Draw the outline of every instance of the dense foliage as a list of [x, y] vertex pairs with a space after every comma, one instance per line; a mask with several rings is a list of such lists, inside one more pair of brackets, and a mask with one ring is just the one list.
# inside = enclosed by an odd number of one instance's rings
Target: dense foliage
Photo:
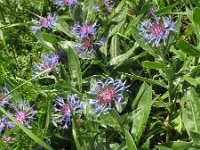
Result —
[[0, 0], [0, 6], [0, 131], [0, 149], [11, 150], [33, 149], [37, 150], [46, 149], [50, 150], [54, 149], [103, 150], [134, 150], [138, 149], [145, 150], [151, 149], [160, 150], [200, 150], [200, 64], [200, 18], [200, 0], [92, 0], [41, 0], [30, 1], [20, 0], [16, 1], [6, 0]]

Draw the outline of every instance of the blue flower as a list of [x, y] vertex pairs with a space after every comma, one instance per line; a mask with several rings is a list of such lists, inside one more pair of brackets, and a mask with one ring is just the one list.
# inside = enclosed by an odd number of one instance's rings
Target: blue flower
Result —
[[58, 69], [57, 66], [59, 58], [60, 57], [56, 54], [51, 54], [51, 55], [47, 53], [48, 54], [44, 54], [43, 57], [43, 58], [42, 62], [35, 65], [33, 70], [34, 74], [35, 75], [39, 73], [48, 69], [52, 69], [44, 74], [46, 76], [47, 76], [51, 73], [54, 72], [58, 73]]
[[70, 8], [72, 8], [74, 5], [75, 4], [79, 1], [76, 0], [55, 0], [55, 4], [59, 6], [60, 7], [61, 7], [65, 5], [66, 5]]
[[154, 15], [154, 16], [151, 20], [149, 19], [141, 23], [140, 28], [141, 35], [143, 36], [145, 40], [146, 40], [150, 43], [152, 43], [152, 46], [156, 46], [156, 47], [160, 46], [161, 42], [164, 42], [164, 45], [166, 45], [166, 40], [169, 36], [169, 34], [171, 31], [175, 31], [175, 22], [173, 22], [171, 16], [168, 17], [164, 16], [162, 17], [158, 17]]
[[50, 13], [48, 13], [46, 18], [44, 17], [40, 17], [40, 19], [38, 20], [33, 20], [34, 26], [32, 26], [33, 33], [34, 32], [35, 32], [40, 29], [42, 28], [51, 29], [53, 28], [55, 23], [57, 19], [57, 16], [55, 14], [53, 15]]
[[80, 55], [85, 56], [83, 55], [93, 54], [91, 53], [95, 52], [94, 47], [95, 45], [100, 46], [102, 46], [104, 43], [104, 38], [102, 38], [98, 41], [94, 41], [93, 38], [94, 37], [87, 37], [83, 38], [80, 42], [82, 44], [78, 44], [74, 47], [78, 50], [81, 51]]
[[14, 129], [15, 125], [12, 121], [9, 121], [6, 115], [3, 115], [1, 119], [0, 117], [0, 135], [2, 131], [2, 130], [7, 127], [12, 129], [13, 127]]
[[5, 106], [3, 105], [8, 104], [9, 100], [9, 99], [11, 96], [10, 95], [6, 96], [4, 95], [7, 95], [9, 92], [7, 88], [5, 87], [1, 89], [0, 90], [0, 106]]
[[17, 121], [21, 122], [21, 123], [29, 128], [31, 128], [30, 124], [29, 126], [30, 120], [31, 122], [34, 118], [34, 114], [35, 115], [37, 111], [33, 110], [33, 105], [31, 108], [29, 104], [24, 101], [19, 101], [15, 104], [10, 104], [10, 105], [14, 110], [14, 116]]
[[[79, 101], [77, 96], [73, 94], [68, 94], [67, 97], [67, 102], [65, 102], [64, 98], [59, 96], [57, 96], [56, 101], [56, 102], [53, 108], [52, 121], [53, 122], [57, 123], [60, 128], [64, 129], [68, 128], [68, 125], [71, 124], [71, 115], [72, 117], [71, 111], [72, 110], [75, 114], [77, 110], [77, 109], [81, 109], [85, 106], [84, 105], [81, 101]], [[71, 110], [70, 111], [70, 106], [71, 108]]]
[[73, 27], [73, 31], [76, 35], [77, 33], [78, 39], [77, 39], [79, 43], [79, 44], [76, 45], [75, 48], [80, 51], [81, 51], [80, 55], [84, 55], [93, 54], [91, 53], [95, 52], [94, 47], [95, 45], [100, 46], [102, 46], [104, 43], [104, 38], [99, 39], [101, 40], [96, 40], [95, 37], [97, 33], [97, 28], [96, 30], [97, 22], [97, 21], [91, 25], [85, 24], [85, 23], [81, 25], [79, 24], [75, 24]]
[[93, 23], [95, 24], [89, 25], [85, 23], [81, 25], [79, 23], [74, 25], [73, 28], [73, 32], [79, 36], [81, 37], [79, 38], [84, 38], [89, 36], [90, 34], [90, 36], [93, 35], [94, 36], [97, 32], [96, 25], [97, 27], [97, 22]]
[[112, 109], [112, 106], [115, 105], [116, 109], [119, 110], [119, 107], [124, 104], [126, 104], [122, 101], [123, 97], [123, 94], [126, 89], [125, 83], [118, 79], [114, 80], [114, 79], [110, 77], [104, 82], [100, 80], [97, 81], [95, 80], [91, 89], [88, 93], [89, 94], [94, 97], [91, 99], [89, 99], [89, 103], [95, 112], [100, 113], [107, 113], [108, 110]]

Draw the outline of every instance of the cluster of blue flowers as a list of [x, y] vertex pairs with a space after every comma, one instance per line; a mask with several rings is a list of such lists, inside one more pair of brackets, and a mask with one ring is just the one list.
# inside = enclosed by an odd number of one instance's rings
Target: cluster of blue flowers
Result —
[[[104, 38], [97, 39], [97, 20], [96, 22], [92, 24], [84, 23], [76, 23], [72, 28], [72, 32], [73, 32], [77, 35], [76, 40], [80, 43], [73, 47], [80, 51], [80, 55], [86, 55], [95, 53], [96, 49], [95, 50], [95, 46], [102, 46], [104, 43]], [[39, 20], [33, 20], [34, 26], [32, 26], [32, 29], [34, 33], [43, 28], [49, 29], [53, 29], [57, 20], [57, 15], [55, 14], [48, 13], [47, 17], [40, 17]], [[60, 8], [66, 5], [70, 10], [76, 4], [78, 4], [78, 0], [55, 0], [55, 4]], [[110, 12], [113, 10], [115, 3], [112, 1], [106, 0], [102, 0], [103, 5], [105, 9], [109, 12]], [[94, 10], [99, 10], [99, 6], [94, 6]]]
[[[127, 88], [124, 82], [118, 79], [114, 80], [113, 78], [109, 77], [105, 81], [99, 80], [95, 80], [92, 84], [92, 86], [89, 92], [86, 92], [89, 98], [85, 102], [84, 100], [80, 100], [78, 96], [74, 94], [69, 94], [64, 98], [60, 96], [57, 96], [52, 112], [52, 122], [61, 128], [68, 128], [71, 122], [72, 114], [72, 110], [76, 116], [76, 114], [80, 116], [83, 111], [81, 110], [85, 109], [87, 104], [89, 105], [93, 112], [98, 114], [107, 113], [110, 109], [114, 108], [119, 111], [121, 106], [125, 104], [123, 100], [124, 96], [123, 95]], [[150, 20], [149, 18], [140, 24], [140, 30], [142, 37], [154, 46], [158, 47], [161, 43], [166, 44], [166, 40], [168, 37], [171, 31], [175, 31], [175, 22], [173, 22], [171, 17], [162, 16], [157, 16], [153, 13], [157, 10], [152, 7], [148, 12]], [[76, 45], [75, 48], [80, 51], [80, 55], [86, 55], [94, 53], [95, 51], [94, 49], [95, 45], [101, 46], [105, 43], [103, 37], [99, 40], [96, 39], [98, 32], [98, 22], [96, 22], [89, 24], [85, 22], [83, 23], [77, 23], [72, 27], [72, 31], [76, 36], [76, 40], [80, 43]], [[50, 70], [43, 75], [48, 76], [52, 73], [59, 73], [58, 64], [59, 66], [59, 56], [55, 54], [45, 54], [41, 63], [39, 63], [34, 66], [34, 74], [37, 74], [41, 72], [49, 69]], [[55, 24], [57, 16], [48, 14], [47, 18], [42, 18], [38, 21], [39, 27], [33, 27], [34, 32], [42, 27], [49, 29], [54, 27], [54, 22]], [[67, 5], [71, 9], [79, 1], [75, 0], [56, 0], [55, 3], [60, 7]], [[114, 2], [106, 0], [102, 0], [104, 7], [108, 12], [112, 11], [114, 6]], [[15, 117], [19, 119], [15, 114]]]
[[[34, 110], [32, 105], [31, 107], [28, 102], [24, 101], [20, 101], [12, 102], [10, 100], [12, 97], [9, 93], [8, 89], [4, 87], [5, 88], [0, 89], [0, 106], [5, 108], [9, 110], [6, 110], [18, 121], [29, 128], [31, 128], [30, 123], [34, 118], [34, 114], [35, 115], [37, 111]], [[14, 129], [16, 125], [11, 121], [10, 121], [6, 115], [2, 115], [0, 119], [0, 133], [1, 135], [2, 131], [8, 128], [10, 129]], [[8, 137], [6, 138], [9, 142], [8, 138], [9, 139], [11, 140], [13, 138], [9, 138], [5, 133], [4, 137]]]
[[[103, 113], [107, 113], [110, 109], [115, 108], [119, 111], [120, 106], [124, 105], [126, 103], [123, 101], [124, 95], [123, 95], [127, 88], [124, 81], [123, 83], [119, 78], [115, 80], [109, 76], [105, 81], [99, 80], [94, 80], [91, 87], [90, 91], [86, 92], [89, 98], [85, 102], [84, 100], [80, 100], [78, 96], [74, 94], [67, 94], [66, 97], [57, 96], [52, 111], [52, 122], [61, 128], [65, 129], [71, 124], [72, 112], [76, 115], [77, 114], [81, 114], [83, 109], [85, 109], [88, 103], [93, 112], [99, 114]], [[148, 13], [151, 17], [140, 24], [140, 30], [141, 34], [144, 38], [146, 40], [154, 46], [159, 47], [161, 43], [166, 44], [166, 40], [168, 37], [171, 31], [175, 31], [175, 22], [173, 22], [171, 17], [162, 16], [158, 16], [154, 15], [155, 9], [150, 9]], [[95, 51], [93, 46], [97, 45], [102, 46], [104, 43], [104, 39], [97, 40], [96, 38], [98, 31], [98, 25], [97, 21], [92, 24], [84, 23], [76, 23], [72, 28], [72, 32], [76, 35], [76, 39], [80, 44], [76, 44], [76, 49], [80, 50], [82, 55], [86, 55], [91, 54]], [[31, 129], [30, 123], [34, 118], [36, 111], [25, 101], [18, 101], [15, 103], [10, 103], [9, 100], [11, 97], [7, 88], [2, 88], [4, 89], [0, 89], [0, 106], [9, 105], [9, 111], [17, 121], [21, 122], [21, 123]], [[59, 66], [59, 57], [56, 53], [49, 54], [47, 53], [43, 55], [43, 60], [35, 65], [33, 69], [33, 75], [46, 71], [43, 75], [45, 76], [49, 76], [53, 73], [59, 74], [58, 64]], [[36, 32], [42, 28], [51, 29], [53, 28], [55, 23], [57, 20], [57, 16], [52, 14], [48, 13], [47, 17], [40, 17], [39, 20], [33, 20], [34, 25], [32, 28], [33, 32]], [[15, 124], [8, 119], [4, 114], [0, 120], [0, 133], [6, 128], [14, 128]], [[75, 0], [55, 0], [55, 4], [59, 7], [67, 6], [71, 9], [79, 1]], [[112, 10], [114, 6], [114, 2], [106, 0], [103, 0], [103, 4], [108, 11]]]
[[85, 108], [86, 108], [87, 104], [89, 104], [92, 112], [95, 114], [99, 115], [108, 113], [109, 109], [116, 108], [119, 112], [119, 107], [125, 104], [123, 100], [123, 95], [126, 90], [125, 82], [122, 82], [122, 81], [118, 79], [114, 80], [114, 79], [110, 77], [109, 76], [105, 82], [104, 82], [100, 80], [96, 81], [96, 80], [92, 83], [93, 85], [88, 93], [90, 98], [87, 100], [80, 100], [77, 95], [73, 94], [69, 94], [64, 98], [60, 96], [57, 96], [56, 99], [55, 104], [53, 108], [52, 115], [52, 122], [58, 126], [58, 127], [63, 129], [67, 128], [71, 124], [72, 112], [77, 116], [80, 116]]

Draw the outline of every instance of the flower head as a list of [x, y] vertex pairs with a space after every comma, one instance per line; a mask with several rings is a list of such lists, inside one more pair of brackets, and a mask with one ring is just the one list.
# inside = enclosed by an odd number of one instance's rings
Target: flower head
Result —
[[144, 39], [146, 39], [149, 43], [152, 42], [152, 46], [156, 46], [156, 47], [160, 46], [160, 43], [163, 42], [164, 42], [164, 46], [166, 44], [165, 40], [168, 38], [169, 34], [171, 31], [175, 31], [175, 22], [172, 21], [171, 17], [165, 17], [167, 16], [160, 17], [154, 16], [152, 20], [149, 19], [141, 23], [140, 27], [141, 35], [143, 35]]
[[76, 48], [76, 49], [81, 51], [80, 55], [85, 55], [92, 54], [94, 51], [94, 47], [95, 45], [100, 46], [102, 46], [104, 44], [104, 40], [103, 38], [98, 41], [93, 40], [93, 37], [86, 37], [81, 40], [81, 44], [77, 44], [75, 48]]
[[78, 36], [78, 40], [80, 44], [77, 44], [75, 47], [76, 49], [81, 51], [80, 55], [86, 55], [90, 54], [94, 52], [94, 46], [97, 45], [102, 46], [104, 44], [104, 40], [103, 38], [99, 40], [99, 41], [95, 39], [95, 35], [97, 34], [97, 28], [96, 30], [97, 22], [95, 22], [95, 23], [91, 25], [87, 24], [86, 23], [81, 25], [79, 24], [75, 24], [73, 27], [73, 32], [77, 34]]
[[24, 101], [20, 101], [16, 103], [16, 106], [15, 104], [11, 104], [11, 105], [15, 112], [14, 111], [14, 116], [17, 121], [21, 122], [21, 123], [29, 128], [31, 128], [30, 124], [29, 126], [30, 120], [31, 122], [34, 118], [33, 116], [35, 115], [37, 111], [33, 110], [33, 105], [31, 108], [29, 104]]
[[55, 0], [55, 4], [60, 7], [64, 6], [65, 5], [66, 5], [70, 8], [72, 8], [74, 5], [75, 4], [79, 1], [75, 0]]
[[[72, 111], [76, 113], [77, 109], [82, 109], [84, 106], [82, 102], [78, 100], [78, 98], [77, 96], [72, 94], [68, 94], [67, 97], [67, 104], [64, 99], [65, 98], [63, 98], [59, 96], [56, 98], [56, 102], [53, 108], [53, 117], [52, 121], [58, 123], [59, 127], [64, 129], [67, 128], [68, 128], [68, 126], [71, 122], [71, 111], [72, 109]], [[71, 108], [71, 109], [70, 111], [70, 106]]]
[[93, 99], [89, 99], [89, 103], [94, 107], [94, 111], [97, 112], [103, 113], [107, 113], [107, 111], [111, 109], [114, 104], [118, 111], [119, 106], [124, 104], [124, 102], [122, 102], [123, 96], [123, 92], [124, 92], [126, 88], [125, 83], [118, 79], [114, 80], [114, 79], [110, 77], [104, 82], [100, 80], [97, 81], [95, 80], [91, 89], [88, 93], [92, 95], [93, 95]]
[[9, 93], [8, 89], [5, 87], [1, 89], [0, 90], [0, 106], [2, 106], [6, 104], [8, 104], [9, 99], [11, 96], [10, 95], [6, 96], [5, 95]]
[[15, 126], [15, 124], [11, 121], [9, 121], [6, 115], [3, 115], [1, 119], [0, 117], [0, 135], [2, 131], [5, 127], [11, 128], [14, 128]]
[[49, 69], [51, 70], [45, 73], [45, 74], [47, 77], [50, 73], [55, 72], [57, 73], [58, 72], [57, 63], [58, 65], [59, 56], [56, 54], [51, 54], [51, 55], [47, 53], [48, 54], [44, 54], [43, 56], [43, 60], [42, 62], [35, 65], [34, 68], [34, 74], [38, 74], [40, 72], [44, 71], [48, 69]]
[[97, 32], [96, 25], [97, 27], [97, 22], [93, 23], [95, 24], [90, 25], [85, 23], [81, 25], [79, 23], [74, 25], [73, 28], [73, 32], [77, 34], [79, 36], [81, 37], [79, 38], [84, 38], [89, 36], [92, 35], [94, 36]]
[[112, 1], [107, 0], [103, 0], [103, 3], [105, 7], [107, 10], [107, 11], [111, 12], [113, 10], [115, 3]]
[[36, 26], [32, 26], [32, 30], [35, 32], [40, 29], [43, 28], [52, 29], [53, 28], [55, 23], [57, 19], [57, 16], [55, 14], [53, 15], [50, 13], [48, 13], [47, 17], [40, 17], [40, 19], [38, 20], [33, 20], [33, 22], [35, 25]]

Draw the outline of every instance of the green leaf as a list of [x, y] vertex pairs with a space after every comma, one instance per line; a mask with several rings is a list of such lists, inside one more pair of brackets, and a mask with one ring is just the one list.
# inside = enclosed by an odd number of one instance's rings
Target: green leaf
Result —
[[192, 78], [188, 76], [184, 76], [183, 79], [192, 85], [196, 87], [196, 86], [200, 85], [200, 77], [194, 78]]
[[83, 8], [83, 10], [81, 6], [82, 5], [75, 5], [73, 9], [72, 8], [73, 18], [74, 22], [81, 22], [83, 17], [83, 14], [85, 14], [84, 10], [84, 6]]
[[56, 22], [55, 25], [55, 30], [61, 31], [61, 32], [65, 33], [68, 37], [73, 38], [75, 36], [71, 31], [70, 27], [69, 26], [65, 21], [60, 20]]
[[157, 58], [158, 58], [158, 54], [156, 52], [157, 49], [154, 48], [154, 49], [150, 46], [148, 42], [144, 40], [144, 39], [140, 33], [138, 29], [138, 27], [137, 29], [134, 25], [132, 28], [133, 36], [137, 43], [145, 50], [150, 54]]
[[104, 60], [107, 60], [108, 48], [108, 39], [106, 39], [103, 46], [100, 47], [100, 51]]
[[155, 69], [159, 70], [160, 69], [164, 69], [165, 65], [161, 63], [157, 62], [144, 61], [143, 63], [144, 67], [151, 69]]
[[147, 78], [144, 78], [133, 74], [123, 73], [122, 74], [124, 75], [131, 78], [136, 80], [140, 80], [145, 82], [154, 84], [162, 87], [167, 89], [167, 86], [165, 82], [161, 80], [155, 80]]
[[129, 36], [132, 35], [132, 27], [135, 26], [140, 22], [142, 15], [138, 15], [137, 17], [135, 16], [131, 16], [131, 19], [129, 23], [127, 29], [126, 27], [125, 36]]
[[55, 51], [55, 49], [52, 43], [52, 42], [56, 42], [54, 41], [55, 39], [56, 38], [52, 35], [46, 33], [40, 32], [42, 31], [37, 31], [35, 34], [36, 38], [47, 48], [51, 50]]
[[112, 36], [119, 31], [122, 26], [124, 25], [126, 18], [126, 17], [128, 13], [128, 7], [125, 6], [123, 9], [121, 9], [113, 15], [111, 25], [113, 26], [109, 27], [110, 31], [109, 29], [109, 33], [108, 37], [111, 37]]
[[125, 136], [127, 148], [127, 150], [137, 150], [137, 148], [133, 139], [130, 133], [125, 129]]
[[12, 121], [21, 129], [22, 129], [25, 134], [27, 135], [37, 143], [48, 150], [54, 150], [39, 138], [32, 133], [31, 130], [28, 129], [22, 124], [18, 121], [9, 113], [1, 107], [0, 106], [0, 111], [4, 114]]
[[200, 99], [197, 93], [194, 88], [190, 88], [192, 89], [187, 90], [185, 94], [183, 99], [186, 103], [185, 107], [182, 108], [183, 122], [186, 129], [186, 130], [191, 138], [193, 138], [190, 133], [193, 132], [199, 133], [200, 135]]
[[199, 149], [200, 147], [200, 133], [194, 132], [195, 131], [190, 131], [190, 135], [196, 146], [198, 146]]
[[175, 5], [179, 4], [177, 3], [170, 5], [160, 9], [153, 14], [156, 14], [157, 15], [168, 12], [169, 11], [173, 8], [177, 6]]
[[136, 42], [133, 47], [125, 53], [118, 56], [110, 60], [110, 65], [114, 65], [119, 66], [121, 64], [131, 56], [138, 46], [138, 45]]
[[178, 41], [176, 45], [178, 49], [179, 48], [180, 49], [187, 54], [191, 56], [198, 57], [200, 57], [200, 50], [196, 48], [190, 44], [183, 40], [179, 40], [181, 41]]
[[68, 65], [71, 78], [72, 82], [72, 84], [75, 88], [78, 84], [78, 88], [81, 92], [82, 88], [82, 74], [80, 66], [80, 63], [77, 55], [73, 49], [72, 48], [68, 48], [67, 51]]
[[58, 43], [63, 49], [67, 49], [71, 47], [72, 48], [74, 48], [77, 43], [72, 41], [63, 41]]
[[118, 32], [122, 26], [123, 24], [124, 26], [125, 21], [123, 21], [121, 22], [116, 25], [111, 26], [111, 29], [110, 27], [108, 38], [112, 36]]
[[136, 101], [138, 102], [135, 110], [132, 115], [133, 120], [132, 125], [131, 133], [134, 137], [135, 140], [134, 141], [138, 144], [142, 135], [143, 132], [146, 126], [146, 124], [148, 120], [151, 108], [152, 102], [152, 87], [145, 83], [141, 86], [140, 92], [139, 90], [139, 95], [137, 95], [135, 100], [132, 102]]
[[170, 141], [170, 142], [158, 145], [157, 147], [161, 150], [163, 150], [163, 148], [164, 146], [166, 150], [168, 149], [175, 150], [187, 150], [192, 146], [192, 142], [178, 141]]
[[121, 125], [120, 117], [118, 113], [114, 110], [110, 110], [108, 114], [103, 114], [100, 116], [101, 120], [101, 124], [102, 123], [106, 125], [111, 127], [117, 131], [121, 133], [123, 133], [124, 130], [122, 126]]
[[89, 23], [94, 20], [92, 19], [95, 19], [95, 17], [94, 13], [95, 15], [94, 10], [93, 8], [95, 4], [94, 1], [95, 0], [91, 0], [87, 1], [84, 1], [88, 3], [86, 3], [87, 9], [87, 17], [86, 22]]
[[80, 135], [78, 139], [78, 134], [79, 136], [80, 132], [77, 124], [75, 115], [71, 108], [70, 107], [70, 112], [72, 112], [72, 133], [76, 147], [77, 150], [84, 150], [84, 147], [81, 147], [80, 140], [79, 139], [81, 139]]
[[199, 25], [200, 25], [200, 17], [199, 16], [200, 12], [200, 8], [196, 7], [198, 8], [195, 8], [193, 15], [193, 19], [194, 23], [195, 23]]
[[111, 41], [110, 52], [110, 57], [111, 59], [114, 58], [119, 55], [120, 51], [118, 44], [119, 45], [118, 41], [119, 43], [118, 35], [117, 34], [113, 36]]

